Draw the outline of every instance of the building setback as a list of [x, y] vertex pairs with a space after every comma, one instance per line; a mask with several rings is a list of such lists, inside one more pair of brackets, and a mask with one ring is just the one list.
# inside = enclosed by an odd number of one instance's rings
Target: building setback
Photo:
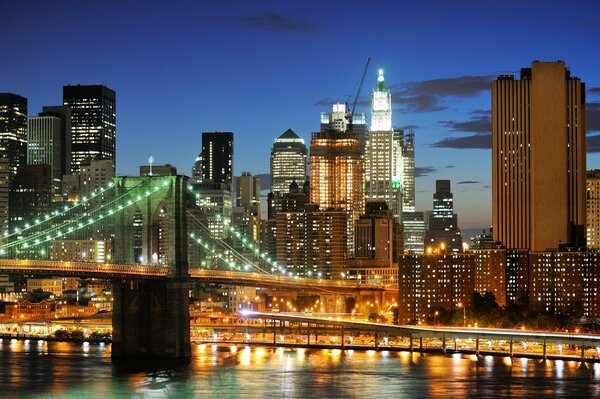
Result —
[[492, 220], [494, 240], [500, 241], [508, 248], [525, 248], [535, 251], [541, 251], [562, 246], [585, 246], [585, 204], [586, 136], [585, 85], [579, 78], [572, 77], [564, 62], [544, 62], [534, 61], [531, 68], [522, 68], [519, 81], [512, 76], [499, 76], [492, 84]]

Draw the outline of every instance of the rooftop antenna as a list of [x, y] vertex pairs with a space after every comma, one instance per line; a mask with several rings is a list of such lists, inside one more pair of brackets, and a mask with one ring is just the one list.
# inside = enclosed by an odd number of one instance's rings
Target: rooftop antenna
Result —
[[152, 154], [150, 154], [148, 160], [150, 167], [149, 176], [151, 176], [153, 175], [152, 170], [152, 166], [155, 160]]

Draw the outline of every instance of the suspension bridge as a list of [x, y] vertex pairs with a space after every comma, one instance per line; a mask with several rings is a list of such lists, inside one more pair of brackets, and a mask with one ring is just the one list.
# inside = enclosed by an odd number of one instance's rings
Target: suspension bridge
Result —
[[[362, 284], [355, 281], [323, 279], [330, 271], [326, 269], [304, 275], [288, 270], [274, 260], [251, 238], [231, 225], [227, 225], [219, 213], [209, 208], [213, 205], [190, 185], [186, 176], [116, 177], [105, 187], [96, 190], [76, 202], [68, 203], [37, 216], [8, 231], [0, 242], [0, 274], [17, 274], [85, 277], [111, 279], [113, 290], [113, 357], [143, 356], [189, 358], [190, 354], [188, 297], [190, 280], [194, 279], [224, 284], [296, 289], [305, 292], [325, 292], [358, 295], [383, 291], [382, 287]], [[66, 240], [111, 240], [113, 253], [102, 262], [64, 261], [52, 259], [51, 253], [56, 255], [56, 246]], [[212, 234], [205, 217], [207, 210], [237, 244], [236, 248], [223, 238]]]

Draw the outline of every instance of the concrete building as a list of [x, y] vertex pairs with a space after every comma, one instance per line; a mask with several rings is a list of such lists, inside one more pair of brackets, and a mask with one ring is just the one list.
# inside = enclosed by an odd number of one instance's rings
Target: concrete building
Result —
[[71, 173], [71, 109], [67, 106], [48, 106], [43, 108], [43, 112], [39, 113], [38, 116], [28, 118], [27, 155], [27, 163], [31, 165], [42, 164], [47, 164], [51, 166], [53, 186], [53, 194], [56, 198], [56, 200], [60, 200], [62, 196], [62, 180], [63, 176]]
[[276, 240], [276, 258], [278, 264], [284, 266], [291, 275], [304, 277], [317, 276], [325, 278], [341, 278], [347, 267], [347, 213], [339, 209], [330, 209], [320, 210], [317, 205], [305, 205], [302, 210], [284, 211], [278, 212], [276, 218], [277, 235]]
[[587, 172], [586, 187], [586, 229], [587, 249], [600, 249], [600, 170], [592, 170]]
[[502, 242], [507, 248], [526, 248], [536, 252], [564, 246], [580, 247], [585, 246], [586, 116], [585, 97], [585, 84], [578, 78], [572, 77], [564, 62], [545, 62], [533, 61], [531, 68], [521, 68], [520, 80], [515, 80], [513, 76], [499, 76], [492, 84], [492, 223], [494, 240]]
[[[95, 190], [106, 187], [115, 176], [115, 167], [113, 161], [109, 160], [92, 160], [88, 163], [78, 165], [79, 171], [63, 177], [62, 187], [63, 195], [67, 201], [78, 201], [84, 196], [89, 197]], [[100, 202], [106, 200], [106, 196], [100, 195], [93, 201]]]
[[80, 171], [81, 167], [93, 160], [109, 160], [116, 165], [116, 94], [114, 90], [102, 85], [65, 85], [63, 89], [63, 105], [71, 107], [71, 174]]
[[253, 215], [260, 217], [260, 187], [261, 185], [259, 177], [255, 177], [249, 172], [242, 172], [242, 175], [236, 179], [236, 206], [242, 207], [248, 211]]
[[232, 217], [232, 197], [230, 189], [231, 184], [221, 183], [215, 183], [208, 180], [203, 180], [202, 182], [193, 184], [194, 192], [199, 194], [196, 203], [205, 220], [213, 238], [227, 238], [229, 234], [228, 228], [231, 223]]
[[407, 130], [401, 129], [403, 135], [402, 158], [402, 201], [403, 205], [402, 208], [403, 212], [415, 212], [415, 160], [414, 137], [414, 130]]
[[9, 209], [10, 187], [10, 166], [8, 158], [0, 158], [0, 236], [3, 237], [8, 230], [9, 226], [9, 220], [10, 214]]
[[307, 163], [308, 151], [303, 139], [290, 129], [288, 129], [276, 139], [271, 150], [270, 165], [270, 191], [276, 195], [278, 193], [283, 194], [288, 192], [290, 185], [294, 182], [301, 186], [304, 182], [308, 180], [307, 167]]
[[46, 278], [42, 279], [27, 279], [27, 291], [32, 292], [36, 290], [40, 290], [44, 292], [49, 292], [53, 294], [57, 298], [62, 296], [63, 290], [63, 280], [60, 278]]
[[21, 227], [23, 221], [31, 222], [41, 214], [50, 210], [53, 198], [53, 186], [51, 166], [46, 164], [38, 165], [24, 165], [20, 166], [14, 180], [12, 189], [10, 193], [10, 227]]
[[52, 240], [50, 243], [50, 259], [58, 261], [91, 262], [105, 263], [110, 261], [112, 253], [112, 247], [111, 240]]
[[169, 163], [164, 165], [140, 165], [139, 172], [140, 176], [149, 176], [147, 175], [156, 176], [173, 176], [177, 175], [177, 168]]
[[460, 230], [458, 227], [457, 216], [453, 211], [453, 195], [450, 188], [450, 180], [436, 180], [436, 191], [433, 196], [433, 210], [429, 215], [429, 221], [424, 244], [426, 249], [439, 247], [443, 250], [446, 249], [452, 252], [460, 252], [463, 248], [462, 238]]
[[397, 256], [402, 253], [402, 235], [401, 226], [396, 220], [384, 201], [367, 201], [366, 206], [365, 214], [360, 216], [355, 223], [355, 260], [370, 260], [376, 262], [382, 262], [380, 266], [384, 265], [391, 267], [397, 260]]

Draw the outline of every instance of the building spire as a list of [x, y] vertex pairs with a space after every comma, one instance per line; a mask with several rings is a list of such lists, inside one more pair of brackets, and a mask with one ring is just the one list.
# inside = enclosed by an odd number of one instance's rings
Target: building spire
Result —
[[378, 76], [377, 80], [378, 84], [378, 91], [387, 91], [387, 89], [385, 85], [384, 73], [383, 68], [380, 67], [378, 70]]

